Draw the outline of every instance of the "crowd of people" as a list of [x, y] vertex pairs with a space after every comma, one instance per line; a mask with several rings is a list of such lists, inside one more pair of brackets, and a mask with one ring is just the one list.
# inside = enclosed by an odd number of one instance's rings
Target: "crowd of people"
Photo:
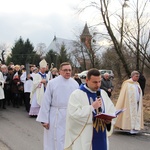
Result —
[[20, 79], [20, 77], [22, 73], [23, 70], [22, 70], [21, 66], [17, 65], [13, 66], [15, 65], [6, 66], [5, 64], [2, 64], [0, 68], [1, 69], [0, 76], [1, 76], [0, 81], [1, 86], [0, 87], [1, 95], [0, 102], [0, 106], [4, 109], [6, 109], [6, 105], [8, 105], [12, 104], [14, 108], [15, 107], [19, 108], [20, 104], [21, 106], [23, 101], [22, 92], [22, 88], [21, 90], [22, 83]]
[[[31, 116], [37, 116], [36, 121], [40, 122], [44, 129], [44, 150], [78, 150], [76, 149], [85, 150], [89, 149], [96, 150], [109, 150], [109, 137], [112, 133], [114, 127], [122, 131], [128, 132], [131, 134], [136, 134], [144, 128], [142, 98], [145, 86], [141, 87], [141, 83], [139, 82], [141, 74], [138, 70], [131, 73], [131, 78], [123, 82], [116, 105], [114, 105], [111, 99], [112, 92], [114, 88], [112, 82], [109, 78], [108, 72], [101, 76], [99, 70], [95, 68], [90, 69], [83, 84], [77, 73], [72, 79], [72, 68], [70, 63], [66, 62], [61, 64], [59, 70], [56, 68], [49, 69], [46, 61], [44, 59], [39, 62], [39, 68], [32, 64], [28, 68], [22, 65], [22, 66], [11, 64], [8, 66], [2, 64], [0, 68], [0, 109], [6, 109], [10, 105], [17, 108], [24, 104], [27, 112]], [[124, 109], [125, 108], [126, 110], [114, 119], [102, 119], [95, 117], [99, 114], [104, 113], [110, 115], [115, 114], [116, 110]], [[142, 76], [142, 82], [144, 77]]]
[[38, 67], [34, 65], [29, 65], [28, 68], [26, 66], [22, 65], [15, 65], [11, 62], [8, 66], [4, 64], [1, 64], [0, 69], [0, 108], [2, 109], [6, 109], [8, 105], [9, 106], [12, 105], [13, 107], [18, 108], [22, 105], [25, 105], [25, 108], [27, 112], [28, 112], [30, 116], [37, 116], [39, 110], [42, 97], [42, 94], [44, 94], [48, 80], [52, 79], [58, 76], [58, 72], [57, 68], [51, 68], [51, 70], [48, 69], [47, 61], [43, 60], [39, 63]]

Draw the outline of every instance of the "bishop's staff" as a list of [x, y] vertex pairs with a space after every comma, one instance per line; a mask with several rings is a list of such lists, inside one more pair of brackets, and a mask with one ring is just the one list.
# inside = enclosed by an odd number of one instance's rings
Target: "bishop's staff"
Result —
[[54, 65], [54, 63], [51, 63], [51, 66], [50, 71], [53, 69]]

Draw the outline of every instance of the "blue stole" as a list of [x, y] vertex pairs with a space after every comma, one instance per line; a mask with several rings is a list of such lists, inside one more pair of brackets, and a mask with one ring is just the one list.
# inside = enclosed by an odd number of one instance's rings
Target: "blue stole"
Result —
[[[100, 130], [98, 130], [98, 133], [94, 127], [93, 126], [93, 131], [92, 146], [92, 150], [107, 150], [107, 143], [106, 128], [104, 131]], [[89, 89], [88, 91], [88, 87], [85, 87], [87, 86], [82, 84], [80, 87], [80, 90], [84, 91], [84, 93], [85, 91], [87, 95], [89, 100], [89, 104], [90, 106], [92, 102], [96, 100], [97, 95], [95, 91], [95, 93], [90, 91]], [[93, 122], [94, 122], [96, 118], [94, 116], [97, 114], [93, 113]]]
[[[46, 73], [42, 74], [41, 72], [37, 72], [41, 75], [42, 79], [46, 79]], [[46, 89], [45, 85], [44, 84], [44, 93]]]

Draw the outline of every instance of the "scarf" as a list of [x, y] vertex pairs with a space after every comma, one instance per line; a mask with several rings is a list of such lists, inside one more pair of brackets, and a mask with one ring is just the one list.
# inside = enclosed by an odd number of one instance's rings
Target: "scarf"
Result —
[[[87, 85], [82, 84], [80, 87], [80, 90], [84, 91], [87, 95], [88, 96], [89, 104], [90, 105], [96, 100], [97, 96], [97, 92], [95, 91], [90, 90], [87, 86]], [[93, 112], [93, 126], [98, 133], [99, 129], [103, 131], [107, 128], [106, 127], [104, 121], [98, 118], [94, 117], [96, 114], [97, 113]], [[102, 112], [105, 112], [104, 105], [104, 103], [102, 97], [100, 97], [102, 101], [103, 105], [102, 110]], [[100, 87], [98, 91], [100, 91], [101, 93], [101, 91]]]
[[[37, 72], [41, 75], [42, 79], [46, 79], [47, 81], [46, 74], [47, 73], [42, 74], [41, 72]], [[44, 83], [44, 93], [46, 89], [46, 85]]]

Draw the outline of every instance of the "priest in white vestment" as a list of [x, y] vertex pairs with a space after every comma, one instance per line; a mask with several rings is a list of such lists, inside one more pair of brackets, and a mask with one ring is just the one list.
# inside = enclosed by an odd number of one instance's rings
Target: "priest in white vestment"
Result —
[[41, 104], [41, 102], [43, 98], [44, 92], [45, 92], [48, 80], [48, 76], [45, 72], [47, 67], [47, 63], [44, 58], [39, 64], [40, 68], [39, 72], [33, 75], [33, 79], [32, 90], [30, 96], [31, 100], [30, 101], [31, 105], [29, 113], [30, 116], [36, 116], [38, 115]]
[[[101, 79], [100, 72], [96, 69], [92, 69], [88, 71], [86, 79], [86, 84], [80, 86], [80, 89], [75, 90], [70, 96], [67, 109], [66, 126], [65, 143], [64, 150], [108, 150], [107, 131], [111, 131], [112, 120], [103, 120], [95, 117], [96, 113], [96, 109], [97, 110], [101, 107], [100, 111], [110, 115], [114, 115], [116, 109], [115, 108], [112, 102], [105, 91], [100, 89]], [[100, 98], [97, 97], [97, 91], [100, 91]]]
[[79, 87], [78, 83], [72, 78], [71, 77], [71, 73], [72, 69], [70, 64], [66, 62], [65, 62], [60, 65], [60, 71], [59, 69], [60, 74], [59, 76], [51, 80], [49, 80], [44, 96], [42, 103], [37, 119], [37, 121], [41, 122], [44, 128], [44, 150], [64, 150], [64, 145], [66, 118], [66, 111], [69, 98], [70, 94], [76, 89]]
[[123, 131], [123, 130], [128, 131], [132, 134], [136, 134], [137, 133], [142, 129], [144, 128], [143, 117], [143, 110], [142, 95], [142, 91], [138, 82], [139, 76], [140, 75], [138, 71], [133, 71], [131, 74], [131, 78], [123, 82], [119, 96], [118, 100], [116, 104], [116, 109], [119, 109], [126, 108], [126, 111], [118, 116], [115, 126]]

